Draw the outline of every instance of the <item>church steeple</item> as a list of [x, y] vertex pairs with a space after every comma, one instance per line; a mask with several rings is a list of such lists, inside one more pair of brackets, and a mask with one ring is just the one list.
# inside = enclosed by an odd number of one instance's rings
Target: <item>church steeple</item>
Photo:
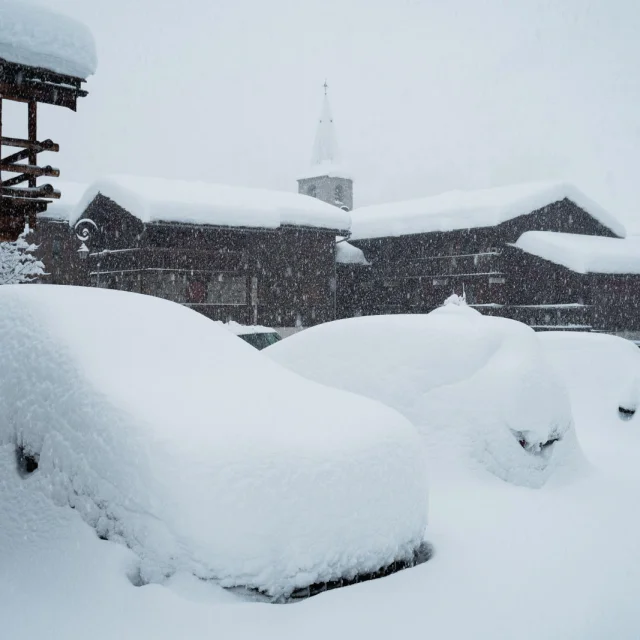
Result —
[[353, 182], [341, 162], [333, 118], [328, 97], [328, 85], [325, 79], [323, 100], [320, 118], [318, 122], [312, 153], [311, 168], [298, 179], [299, 192], [312, 196], [339, 207], [349, 210], [353, 209]]
[[320, 118], [318, 124], [312, 153], [311, 166], [320, 168], [324, 165], [334, 167], [340, 163], [340, 157], [334, 124], [327, 93], [328, 85], [326, 81], [323, 86], [325, 91]]

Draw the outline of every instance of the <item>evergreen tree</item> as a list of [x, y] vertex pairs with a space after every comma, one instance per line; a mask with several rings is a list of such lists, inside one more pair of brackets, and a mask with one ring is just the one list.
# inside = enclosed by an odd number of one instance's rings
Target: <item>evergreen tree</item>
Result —
[[34, 252], [38, 247], [34, 244], [30, 244], [26, 239], [30, 232], [28, 224], [22, 233], [15, 242], [4, 242], [0, 243], [0, 285], [25, 283], [33, 281], [39, 276], [44, 274], [44, 264], [35, 257]]

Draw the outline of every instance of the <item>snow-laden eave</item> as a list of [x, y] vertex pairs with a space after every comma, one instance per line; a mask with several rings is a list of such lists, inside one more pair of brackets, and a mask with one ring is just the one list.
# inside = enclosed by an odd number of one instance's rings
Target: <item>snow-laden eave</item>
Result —
[[331, 233], [337, 235], [344, 235], [349, 233], [347, 230], [330, 227], [304, 225], [286, 224], [281, 224], [277, 226], [248, 226], [219, 224], [164, 220], [152, 220], [142, 223], [151, 226], [164, 226], [179, 227], [200, 228], [204, 229], [211, 228], [239, 231], [270, 233], [275, 233], [282, 229], [289, 229], [299, 231], [322, 232]]
[[429, 197], [357, 208], [352, 213], [352, 239], [370, 239], [472, 229], [491, 228], [521, 216], [525, 216], [564, 200], [569, 200], [620, 238], [626, 237], [626, 229], [615, 217], [572, 185], [564, 182], [549, 183], [539, 182], [469, 191], [452, 191]]
[[508, 245], [515, 249], [582, 275], [594, 274], [611, 275], [640, 275], [640, 240], [627, 239], [543, 231], [527, 231], [514, 244]]

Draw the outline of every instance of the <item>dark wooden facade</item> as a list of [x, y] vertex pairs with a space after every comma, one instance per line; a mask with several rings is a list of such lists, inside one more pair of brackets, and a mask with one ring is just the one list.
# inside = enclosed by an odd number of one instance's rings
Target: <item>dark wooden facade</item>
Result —
[[614, 237], [614, 233], [572, 202], [566, 199], [492, 227], [468, 229], [349, 241], [363, 250], [370, 265], [338, 265], [338, 317], [399, 313], [426, 313], [441, 305], [451, 293], [465, 294], [468, 303], [486, 314], [507, 317], [524, 322], [538, 330], [551, 329], [601, 330], [605, 331], [640, 330], [636, 306], [640, 298], [640, 277], [628, 275], [583, 275], [528, 254], [512, 246], [524, 232], [534, 230]]
[[[83, 79], [56, 73], [46, 69], [13, 63], [0, 58], [0, 240], [15, 240], [27, 224], [35, 228], [38, 213], [45, 211], [49, 202], [60, 197], [60, 193], [50, 184], [36, 185], [39, 177], [59, 177], [59, 169], [38, 163], [38, 155], [43, 152], [59, 152], [59, 145], [48, 139], [38, 140], [38, 103], [54, 105], [76, 110], [77, 98], [88, 95], [81, 87]], [[8, 137], [3, 129], [3, 100], [9, 100], [25, 104], [28, 127], [27, 139]], [[13, 149], [8, 155], [3, 152], [6, 148]], [[2, 173], [11, 173], [12, 177], [5, 178]]]
[[[44, 222], [37, 231], [36, 240], [52, 282], [119, 289], [161, 297], [186, 305], [215, 320], [233, 320], [243, 324], [262, 324], [277, 327], [309, 326], [335, 319], [335, 238], [337, 230], [287, 226], [274, 229], [183, 224], [172, 222], [143, 223], [110, 199], [98, 194], [72, 233], [68, 224], [60, 226], [51, 221]], [[54, 246], [62, 249], [62, 254], [53, 257]], [[61, 238], [66, 232], [68, 243]]]

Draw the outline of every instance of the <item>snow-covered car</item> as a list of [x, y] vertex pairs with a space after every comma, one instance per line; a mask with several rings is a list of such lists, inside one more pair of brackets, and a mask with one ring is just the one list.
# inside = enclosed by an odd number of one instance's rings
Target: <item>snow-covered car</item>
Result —
[[595, 462], [601, 462], [606, 466], [619, 469], [624, 461], [635, 467], [640, 444], [640, 432], [638, 428], [640, 399], [640, 352], [633, 342], [619, 337], [604, 334], [573, 332], [547, 332], [540, 334], [540, 339], [550, 361], [570, 392], [573, 413], [579, 438], [588, 447]]
[[282, 339], [281, 335], [274, 329], [258, 325], [242, 325], [233, 321], [223, 324], [223, 326], [240, 338], [257, 349], [261, 350], [278, 342]]
[[18, 467], [32, 491], [34, 486], [59, 505], [72, 507], [101, 538], [124, 543], [139, 556], [138, 582], [161, 582], [176, 572], [186, 572], [226, 587], [245, 587], [279, 598], [312, 585], [384, 572], [396, 562], [410, 564], [424, 541], [427, 497], [424, 454], [419, 436], [410, 422], [390, 408], [363, 398], [309, 382], [243, 345], [237, 338], [190, 309], [158, 298], [108, 290], [43, 285], [0, 287], [0, 447], [15, 449], [15, 457], [0, 456], [0, 481]]
[[527, 326], [507, 319], [484, 316], [453, 298], [450, 303], [426, 315], [373, 316], [341, 320], [311, 328], [263, 351], [267, 356], [314, 381], [376, 399], [400, 411], [416, 425], [427, 440], [432, 466], [446, 460], [446, 467], [472, 458], [499, 477], [512, 483], [536, 487], [541, 486], [557, 467], [578, 451], [568, 395], [548, 363], [535, 333]]

